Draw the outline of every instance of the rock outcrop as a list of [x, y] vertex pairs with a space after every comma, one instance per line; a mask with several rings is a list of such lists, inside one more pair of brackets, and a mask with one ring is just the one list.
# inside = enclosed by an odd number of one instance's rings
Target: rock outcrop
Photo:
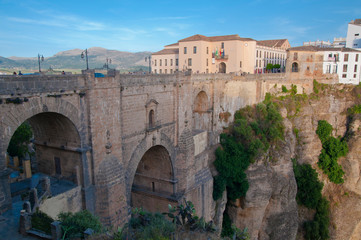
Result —
[[[331, 216], [330, 231], [331, 239], [361, 239], [361, 122], [361, 116], [356, 116], [351, 122], [347, 114], [347, 109], [356, 104], [361, 104], [361, 99], [358, 87], [339, 85], [333, 85], [328, 87], [318, 95], [301, 100], [297, 100], [300, 107], [297, 111], [288, 107], [287, 102], [282, 103], [281, 113], [284, 118], [285, 132], [285, 141], [280, 145], [271, 149], [267, 155], [250, 166], [246, 172], [250, 187], [245, 197], [234, 202], [228, 202], [228, 213], [234, 223], [241, 228], [247, 227], [252, 240], [277, 239], [303, 239], [302, 230], [297, 227], [302, 226], [304, 221], [314, 214], [314, 211], [308, 211], [297, 205], [296, 200], [297, 187], [293, 171], [292, 158], [296, 159], [300, 164], [307, 163], [314, 167], [319, 174], [319, 178], [324, 184], [323, 194], [330, 202]], [[315, 132], [319, 120], [326, 120], [334, 127], [333, 136], [344, 136], [347, 132], [348, 138], [349, 152], [347, 156], [339, 160], [345, 173], [344, 183], [338, 185], [330, 182], [325, 174], [317, 167], [318, 157], [322, 148], [322, 144]]]

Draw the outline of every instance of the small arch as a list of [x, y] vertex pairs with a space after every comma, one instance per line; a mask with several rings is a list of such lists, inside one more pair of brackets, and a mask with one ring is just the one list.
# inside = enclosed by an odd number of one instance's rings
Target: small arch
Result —
[[222, 61], [219, 65], [219, 73], [226, 73], [226, 64], [223, 62]]
[[207, 95], [204, 91], [200, 91], [197, 95], [194, 101], [193, 120], [193, 129], [204, 130], [208, 130], [208, 128], [211, 116], [211, 112], [208, 110], [210, 109], [209, 104], [209, 100]]
[[292, 72], [298, 72], [298, 64], [299, 63], [296, 62], [292, 63]]
[[208, 109], [208, 97], [205, 91], [200, 91], [197, 95], [194, 102], [194, 112], [206, 112]]

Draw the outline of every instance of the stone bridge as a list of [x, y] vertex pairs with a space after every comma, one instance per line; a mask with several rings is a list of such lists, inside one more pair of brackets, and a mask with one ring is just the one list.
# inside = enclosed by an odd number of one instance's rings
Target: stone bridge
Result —
[[213, 182], [211, 162], [214, 158], [214, 149], [218, 142], [219, 133], [233, 118], [234, 112], [244, 106], [254, 104], [263, 100], [266, 92], [278, 91], [283, 84], [289, 88], [291, 84], [295, 84], [308, 93], [312, 87], [312, 80], [290, 81], [284, 74], [276, 74], [237, 76], [225, 74], [188, 75], [184, 73], [168, 75], [122, 75], [115, 71], [109, 71], [105, 77], [94, 78], [94, 70], [88, 70], [79, 75], [0, 76], [0, 208], [2, 212], [12, 207], [9, 184], [9, 171], [6, 161], [6, 153], [9, 142], [15, 131], [26, 120], [33, 128], [38, 170], [43, 173], [67, 179], [81, 185], [83, 207], [98, 215], [105, 224], [121, 225], [128, 219], [130, 207], [142, 206], [150, 211], [166, 211], [169, 203], [173, 205], [185, 198], [193, 202], [199, 215], [210, 221], [214, 214], [214, 203], [212, 197]]

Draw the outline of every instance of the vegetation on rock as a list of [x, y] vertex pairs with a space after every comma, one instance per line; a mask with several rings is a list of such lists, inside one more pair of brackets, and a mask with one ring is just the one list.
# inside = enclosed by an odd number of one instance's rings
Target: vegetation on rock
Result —
[[330, 181], [339, 184], [344, 182], [343, 178], [344, 172], [342, 169], [341, 165], [338, 164], [337, 159], [343, 156], [346, 156], [348, 149], [347, 142], [341, 139], [340, 137], [336, 138], [332, 137], [331, 135], [333, 128], [328, 122], [324, 120], [319, 120], [317, 129], [316, 133], [319, 137], [322, 143], [323, 148], [319, 157], [318, 166], [322, 169], [324, 173], [328, 175]]
[[305, 164], [299, 165], [294, 159], [294, 171], [297, 184], [297, 194], [296, 198], [298, 204], [303, 205], [310, 209], [315, 209], [316, 213], [313, 220], [309, 221], [304, 224], [305, 234], [305, 238], [308, 240], [321, 239], [319, 240], [329, 239], [329, 231], [328, 229], [330, 221], [329, 218], [329, 203], [326, 198], [322, 197], [322, 191], [323, 185], [318, 179], [318, 175], [316, 171], [309, 164]]
[[295, 164], [294, 167], [294, 172], [297, 184], [297, 192], [296, 199], [298, 204], [303, 205], [311, 209], [316, 209], [319, 202], [322, 197], [321, 190], [322, 192], [323, 185], [318, 179], [318, 175], [315, 169], [314, 169], [308, 164], [301, 164], [303, 165]]
[[235, 119], [233, 125], [229, 127], [229, 133], [225, 133], [221, 134], [221, 146], [216, 151], [216, 159], [214, 164], [219, 174], [214, 179], [214, 184], [213, 197], [215, 200], [220, 199], [225, 189], [227, 189], [227, 195], [228, 199], [233, 200], [237, 199], [245, 195], [249, 187], [245, 172], [244, 171], [248, 168], [249, 164], [254, 162], [256, 158], [265, 153], [269, 148], [271, 144], [283, 138], [284, 127], [282, 121], [282, 117], [278, 111], [277, 105], [268, 98], [264, 102], [252, 107], [248, 106], [235, 112]]

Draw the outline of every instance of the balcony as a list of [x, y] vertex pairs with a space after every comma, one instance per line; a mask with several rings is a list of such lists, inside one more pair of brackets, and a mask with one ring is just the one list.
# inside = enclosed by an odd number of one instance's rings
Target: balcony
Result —
[[227, 60], [228, 59], [228, 55], [224, 55], [222, 56], [215, 56], [215, 59], [218, 60]]
[[339, 58], [337, 57], [328, 57], [326, 61], [327, 62], [338, 62], [339, 60]]

